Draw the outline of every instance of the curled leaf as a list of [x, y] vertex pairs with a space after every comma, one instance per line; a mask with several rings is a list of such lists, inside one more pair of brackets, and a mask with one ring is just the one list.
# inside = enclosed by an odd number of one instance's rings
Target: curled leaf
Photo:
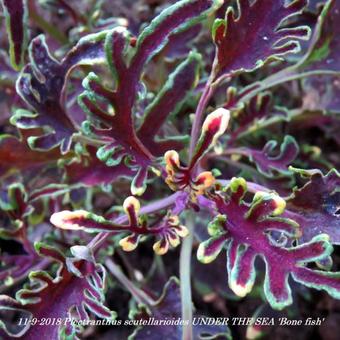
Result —
[[[26, 339], [35, 339], [38, 337], [49, 338], [61, 338], [63, 333], [73, 337], [81, 330], [76, 324], [71, 322], [71, 318], [76, 316], [82, 320], [88, 320], [90, 313], [104, 319], [111, 320], [116, 317], [116, 313], [109, 310], [104, 304], [104, 295], [106, 276], [105, 268], [101, 265], [94, 262], [88, 262], [84, 259], [74, 258], [66, 258], [61, 252], [54, 248], [38, 243], [36, 249], [39, 255], [50, 258], [52, 262], [57, 262], [59, 267], [55, 277], [50, 276], [46, 271], [32, 271], [29, 276], [30, 284], [17, 292], [15, 300], [11, 301], [12, 307], [14, 311], [18, 311], [22, 310], [28, 313], [31, 318], [36, 318], [40, 320], [51, 318], [55, 318], [62, 322], [53, 322], [47, 325], [41, 325], [41, 322], [29, 324], [25, 329], [21, 330], [19, 334], [11, 334], [13, 336], [24, 335]], [[8, 305], [8, 300], [3, 297], [0, 301], [0, 310], [5, 310]], [[0, 325], [9, 335], [10, 332], [2, 322]], [[70, 260], [75, 271], [71, 272], [68, 266]]]
[[31, 148], [42, 151], [46, 151], [59, 146], [62, 154], [67, 153], [70, 149], [73, 135], [77, 130], [65, 106], [64, 99], [66, 82], [72, 71], [76, 66], [103, 61], [103, 42], [106, 32], [97, 34], [90, 35], [81, 39], [75, 47], [66, 55], [64, 59], [60, 62], [52, 56], [46, 43], [43, 34], [33, 39], [29, 47], [29, 56], [30, 62], [23, 69], [17, 81], [17, 91], [33, 112], [21, 109], [16, 111], [15, 115], [11, 117], [11, 122], [19, 128], [24, 129], [40, 128], [45, 129], [48, 127], [47, 131], [41, 135], [28, 137], [28, 142]]

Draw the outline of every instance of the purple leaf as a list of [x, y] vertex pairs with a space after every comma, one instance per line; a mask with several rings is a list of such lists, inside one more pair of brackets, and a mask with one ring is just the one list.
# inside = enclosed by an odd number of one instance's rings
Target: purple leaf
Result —
[[320, 15], [319, 15], [317, 24], [312, 37], [310, 46], [308, 51], [304, 57], [299, 63], [299, 67], [313, 69], [311, 70], [320, 69], [324, 69], [336, 71], [340, 71], [340, 64], [337, 57], [340, 50], [340, 40], [339, 36], [340, 32], [338, 23], [340, 19], [340, 5], [338, 1], [334, 0], [328, 0], [325, 4]]
[[[16, 300], [6, 295], [0, 295], [0, 310], [4, 313], [11, 313], [14, 311], [19, 312], [22, 317], [29, 320], [32, 316], [32, 314], [21, 308], [20, 303]], [[3, 338], [6, 338], [3, 336], [14, 338], [23, 336], [27, 331], [30, 326], [29, 323], [26, 325], [15, 325], [7, 324], [5, 320], [0, 320], [0, 331]]]
[[[120, 159], [128, 159], [132, 168], [142, 168], [137, 175], [145, 174], [154, 161], [154, 155], [152, 151], [159, 155], [160, 150], [153, 150], [149, 149], [151, 142], [154, 146], [154, 141], [149, 139], [144, 146], [143, 139], [146, 126], [142, 127], [139, 136], [136, 131], [133, 119], [134, 108], [140, 84], [140, 80], [145, 64], [157, 53], [161, 50], [168, 41], [170, 36], [197, 23], [220, 5], [220, 1], [206, 0], [182, 0], [166, 9], [149, 24], [138, 37], [135, 48], [135, 40], [129, 36], [127, 30], [115, 29], [108, 33], [105, 43], [105, 49], [107, 56], [107, 60], [116, 83], [114, 89], [108, 89], [102, 85], [99, 78], [93, 72], [85, 79], [83, 84], [86, 90], [79, 98], [79, 104], [88, 115], [90, 120], [86, 124], [87, 130], [100, 138], [104, 145], [98, 149], [97, 157], [104, 162], [117, 163], [116, 142], [121, 149], [118, 154]], [[163, 98], [161, 93], [156, 99], [160, 106], [168, 105], [167, 112], [162, 112], [162, 117], [159, 122], [162, 123], [170, 112], [174, 110], [175, 99], [180, 100], [182, 99], [174, 97], [174, 101], [169, 103], [163, 101], [169, 98]], [[146, 187], [144, 183], [136, 187], [132, 187], [133, 193], [141, 195]], [[157, 110], [156, 104], [151, 104], [150, 112], [146, 113], [152, 117], [157, 113], [151, 110]], [[166, 84], [163, 92], [167, 92], [170, 84]], [[157, 132], [162, 124], [159, 124], [152, 132]], [[193, 54], [189, 60], [193, 61], [195, 55], [197, 62], [197, 55]], [[102, 123], [105, 128], [98, 127], [98, 121]], [[163, 144], [162, 151], [170, 144]], [[195, 80], [189, 80], [189, 89], [191, 84]], [[133, 183], [141, 180], [135, 179]], [[182, 72], [181, 68], [176, 72]], [[115, 114], [109, 114], [110, 110]]]
[[[340, 5], [338, 1], [330, 0], [325, 4], [321, 13], [318, 18], [318, 20], [309, 49], [303, 59], [299, 62], [298, 66], [302, 69], [312, 70], [325, 69], [329, 71], [340, 71], [340, 65], [338, 56], [340, 51], [340, 32], [338, 23], [340, 19]], [[305, 107], [311, 109], [332, 111], [333, 112], [339, 112], [339, 74], [333, 76], [315, 77], [304, 80], [303, 87], [305, 94], [308, 99], [308, 103]]]
[[[132, 108], [134, 104], [137, 88], [137, 79], [135, 79], [135, 73], [127, 70], [122, 54], [127, 43], [127, 36], [121, 32], [114, 30], [108, 34], [105, 45], [105, 48], [108, 54], [108, 62], [112, 65], [113, 75], [117, 77], [118, 83], [117, 89], [113, 91], [103, 87], [100, 83], [100, 79], [95, 74], [91, 73], [85, 79], [83, 84], [86, 90], [79, 98], [79, 104], [88, 115], [90, 121], [86, 123], [86, 130], [97, 137], [101, 139], [104, 145], [98, 149], [97, 154], [98, 158], [107, 164], [120, 162], [122, 158], [132, 157], [133, 167], [137, 167], [147, 168], [151, 163], [153, 157], [150, 153], [137, 137], [132, 117]], [[104, 111], [99, 105], [99, 99], [104, 102], [107, 107]], [[100, 121], [105, 128], [100, 128], [96, 127], [94, 121]], [[110, 107], [114, 111], [114, 115], [108, 113]], [[119, 151], [116, 147], [119, 142]]]
[[215, 66], [215, 76], [217, 77], [223, 74], [232, 74], [244, 71], [251, 71], [260, 67], [266, 63], [276, 60], [282, 60], [283, 56], [289, 53], [297, 53], [301, 49], [298, 40], [305, 40], [309, 38], [310, 29], [306, 26], [285, 27], [286, 20], [301, 13], [307, 4], [307, 0], [300, 0], [290, 1], [288, 5], [285, 0], [274, 0], [262, 1], [258, 0], [251, 2], [248, 0], [238, 0], [238, 16], [236, 17], [233, 7], [228, 7], [225, 20], [216, 19], [213, 30], [213, 36], [217, 49], [217, 58]]
[[81, 156], [80, 160], [77, 158], [74, 159], [65, 166], [66, 174], [66, 179], [68, 183], [73, 184], [79, 184], [87, 186], [94, 186], [102, 184], [109, 184], [121, 177], [126, 176], [130, 176], [134, 174], [134, 171], [124, 164], [123, 162], [112, 167], [108, 166], [104, 163], [99, 160], [96, 156], [96, 150], [92, 147], [88, 147], [88, 154], [84, 152]]
[[6, 20], [7, 31], [9, 39], [11, 63], [14, 69], [19, 70], [24, 62], [24, 57], [26, 49], [27, 39], [27, 32], [28, 28], [26, 26], [27, 17], [27, 13], [26, 0], [1, 0]]
[[[31, 316], [40, 320], [47, 318], [55, 318], [64, 321], [60, 323], [54, 322], [47, 325], [32, 324], [29, 328], [25, 330], [25, 339], [49, 338], [58, 339], [64, 331], [70, 331], [74, 336], [78, 330], [70, 322], [66, 322], [66, 318], [74, 318], [74, 311], [80, 319], [85, 320], [89, 318], [88, 311], [97, 315], [98, 317], [111, 320], [115, 318], [116, 314], [108, 309], [104, 304], [105, 276], [105, 268], [101, 265], [74, 258], [70, 259], [65, 258], [64, 255], [54, 248], [38, 243], [36, 246], [37, 251], [41, 256], [48, 257], [60, 264], [55, 278], [51, 277], [47, 272], [41, 271], [34, 271], [29, 274], [30, 284], [16, 293], [16, 300], [13, 301], [13, 309], [18, 311], [22, 310], [31, 314]], [[71, 262], [79, 275], [76, 275], [68, 270], [67, 264]], [[8, 303], [3, 298], [0, 303], [0, 309], [6, 309]], [[3, 329], [5, 324], [0, 324]]]
[[0, 196], [0, 206], [2, 210], [7, 211], [11, 211], [13, 215], [17, 218], [23, 217], [29, 213], [27, 210], [27, 205], [28, 195], [24, 187], [21, 183], [13, 183], [7, 187], [7, 192], [6, 192]]
[[176, 34], [170, 35], [167, 45], [164, 47], [166, 58], [171, 61], [175, 59], [184, 58], [188, 55], [192, 48], [192, 43], [199, 35], [202, 30], [202, 24], [197, 24], [185, 30], [181, 31]]
[[277, 178], [285, 176], [290, 176], [291, 172], [289, 169], [289, 167], [296, 158], [299, 152], [299, 148], [297, 143], [293, 137], [289, 135], [286, 135], [280, 147], [279, 152], [275, 151], [277, 147], [277, 141], [273, 140], [267, 142], [262, 150], [258, 150], [245, 147], [230, 149], [226, 148], [226, 154], [231, 154], [242, 155], [248, 157], [250, 161], [256, 165], [258, 171], [265, 176], [269, 178]]
[[289, 165], [295, 160], [298, 154], [299, 148], [296, 141], [293, 137], [288, 135], [289, 136], [285, 136], [284, 140], [280, 147], [280, 151], [277, 155], [273, 155], [273, 151], [274, 151], [277, 145], [277, 141], [270, 141], [264, 146], [263, 150], [260, 151], [248, 149], [249, 153], [249, 157], [251, 161], [255, 163], [258, 171], [267, 176], [270, 177], [274, 176], [277, 173], [285, 175], [289, 175], [290, 171], [288, 169]]
[[119, 243], [123, 250], [129, 252], [136, 249], [142, 236], [153, 235], [159, 240], [154, 243], [153, 250], [159, 255], [163, 255], [168, 252], [170, 247], [177, 247], [180, 243], [180, 239], [188, 236], [188, 231], [186, 227], [181, 225], [178, 216], [169, 214], [165, 216], [161, 222], [152, 227], [148, 227], [146, 221], [139, 218], [140, 204], [136, 197], [131, 196], [124, 200], [123, 208], [127, 216], [128, 224], [120, 224], [107, 220], [103, 217], [93, 214], [83, 210], [71, 211], [63, 211], [52, 214], [50, 221], [53, 225], [60, 229], [80, 231], [81, 230], [91, 233], [98, 232], [104, 232], [124, 234], [128, 233], [128, 235], [120, 240]]
[[24, 141], [21, 141], [15, 137], [10, 135], [0, 135], [0, 176], [6, 173], [12, 169], [17, 169], [25, 171], [33, 167], [39, 167], [46, 164], [55, 162], [63, 156], [60, 153], [57, 149], [50, 150], [45, 153], [41, 153], [37, 151], [30, 149]]
[[203, 263], [209, 263], [216, 259], [216, 258], [225, 246], [228, 239], [228, 236], [223, 237], [220, 235], [216, 236], [214, 236], [205, 242], [203, 246], [199, 248], [197, 255], [198, 260]]
[[231, 145], [235, 142], [239, 135], [246, 131], [253, 125], [260, 120], [267, 117], [271, 114], [270, 110], [272, 109], [272, 95], [268, 92], [262, 93], [254, 97], [241, 108], [239, 109], [235, 108], [239, 99], [238, 94], [235, 88], [229, 86], [227, 94], [228, 95], [227, 102], [224, 107], [228, 109], [233, 109], [236, 113], [232, 120], [233, 126], [232, 130], [228, 144]]
[[29, 137], [28, 141], [32, 149], [42, 150], [44, 151], [49, 150], [59, 145], [62, 154], [67, 153], [71, 147], [72, 137], [76, 130], [74, 125], [65, 106], [64, 99], [66, 82], [72, 71], [76, 66], [96, 62], [103, 61], [103, 40], [106, 34], [100, 33], [82, 38], [78, 43], [65, 57], [61, 62], [57, 61], [51, 54], [45, 42], [44, 36], [39, 36], [32, 40], [29, 50], [30, 63], [24, 67], [17, 82], [17, 90], [23, 99], [34, 111], [18, 110], [11, 120], [11, 122], [21, 129], [42, 128], [48, 128], [53, 130], [42, 135]]
[[57, 196], [62, 195], [69, 191], [69, 189], [66, 185], [62, 184], [48, 184], [48, 185], [33, 189], [28, 193], [22, 183], [18, 183], [14, 182], [7, 186], [5, 192], [1, 192], [0, 201], [0, 208], [3, 210], [8, 212], [13, 220], [21, 220], [31, 215], [34, 209], [31, 204], [40, 199], [49, 197], [53, 198]]
[[214, 255], [205, 257], [210, 245], [219, 239], [227, 248], [227, 265], [229, 286], [237, 295], [243, 297], [252, 290], [256, 274], [254, 264], [256, 256], [260, 256], [266, 264], [266, 272], [264, 284], [265, 297], [274, 309], [281, 309], [292, 303], [291, 291], [287, 281], [290, 275], [297, 281], [317, 289], [323, 289], [337, 299], [340, 295], [340, 273], [321, 272], [306, 268], [307, 263], [323, 260], [329, 257], [333, 249], [326, 234], [317, 235], [308, 242], [297, 246], [287, 246], [287, 242], [279, 242], [273, 238], [273, 232], [278, 233], [285, 239], [298, 237], [300, 233], [298, 226], [293, 220], [281, 217], [285, 208], [285, 201], [275, 194], [257, 192], [250, 205], [243, 202], [242, 198], [246, 192], [246, 182], [241, 178], [232, 180], [227, 192], [227, 198], [216, 193], [211, 195], [211, 199], [215, 201], [218, 213], [225, 217], [218, 216], [210, 229], [211, 239], [200, 244], [197, 254], [200, 261], [205, 262], [212, 262], [216, 256], [216, 252], [222, 250], [220, 245]]
[[[0, 281], [5, 283], [8, 286], [12, 286], [16, 279], [26, 277], [31, 270], [34, 265], [38, 263], [37, 256], [27, 255], [16, 255], [2, 254], [0, 257], [1, 262], [3, 267], [0, 272]], [[0, 230], [1, 238], [6, 239], [13, 238], [8, 236], [3, 234]]]
[[145, 117], [142, 124], [137, 133], [139, 138], [148, 149], [151, 150], [154, 155], [159, 156], [163, 155], [168, 149], [178, 149], [182, 147], [181, 143], [171, 140], [154, 141], [155, 137], [159, 131], [169, 115], [176, 114], [192, 89], [195, 87], [197, 81], [199, 65], [201, 61], [201, 55], [192, 52], [187, 59], [179, 65], [173, 73], [169, 77], [166, 83], [150, 105], [146, 109], [144, 113]]
[[204, 19], [210, 12], [217, 9], [222, 5], [222, 1], [218, 0], [182, 0], [167, 8], [158, 16], [144, 29], [138, 38], [137, 43], [137, 51], [132, 62], [134, 68], [140, 71], [146, 61], [150, 59], [155, 54], [166, 44], [170, 36], [180, 32]]
[[340, 190], [340, 175], [336, 170], [332, 170], [325, 177], [318, 171], [310, 176], [310, 180], [301, 188], [295, 190], [292, 196], [287, 202], [289, 210], [284, 215], [294, 219], [300, 224], [302, 233], [301, 242], [306, 242], [310, 240], [315, 236], [324, 233], [329, 235], [330, 239], [333, 244], [340, 244], [340, 218], [339, 214]]

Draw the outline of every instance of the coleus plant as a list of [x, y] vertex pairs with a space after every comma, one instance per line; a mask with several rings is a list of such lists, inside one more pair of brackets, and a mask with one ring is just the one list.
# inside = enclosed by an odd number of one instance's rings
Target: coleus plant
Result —
[[[186, 0], [165, 2], [160, 8], [144, 5], [152, 22], [146, 24], [136, 8], [116, 3], [118, 10], [110, 8], [113, 2], [104, 1], [94, 7], [91, 1], [70, 2], [58, 1], [41, 2], [17, 0], [2, 0], [0, 50], [0, 122], [1, 126], [0, 145], [0, 241], [1, 253], [0, 338], [30, 338], [73, 339], [86, 336], [139, 339], [220, 339], [234, 336], [227, 325], [199, 325], [192, 322], [198, 318], [229, 316], [229, 304], [237, 311], [240, 298], [256, 299], [260, 307], [264, 302], [273, 309], [298, 313], [291, 306], [294, 301], [307, 302], [302, 286], [326, 291], [331, 298], [340, 299], [340, 274], [336, 257], [331, 257], [340, 243], [340, 182], [338, 148], [339, 107], [336, 99], [340, 79], [338, 32], [339, 1], [275, 0]], [[156, 319], [185, 321], [155, 327], [145, 323]], [[209, 275], [201, 275], [197, 269], [203, 267]], [[99, 327], [104, 319], [111, 327]]]

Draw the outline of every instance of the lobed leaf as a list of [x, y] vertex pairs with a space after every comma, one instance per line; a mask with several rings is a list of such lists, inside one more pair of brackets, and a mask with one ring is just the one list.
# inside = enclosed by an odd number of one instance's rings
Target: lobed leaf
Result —
[[120, 240], [119, 243], [123, 250], [129, 252], [135, 250], [143, 236], [155, 236], [158, 240], [153, 247], [156, 254], [163, 255], [167, 253], [170, 247], [177, 247], [180, 243], [180, 239], [188, 235], [188, 231], [186, 227], [181, 225], [177, 216], [169, 214], [165, 216], [161, 222], [152, 227], [148, 227], [145, 221], [139, 218], [140, 204], [136, 197], [131, 196], [124, 200], [123, 208], [126, 214], [126, 220], [128, 220], [128, 224], [121, 224], [113, 222], [102, 217], [83, 210], [69, 211], [63, 211], [55, 213], [51, 216], [50, 220], [53, 225], [61, 229], [68, 230], [82, 230], [89, 233], [102, 232], [107, 232], [111, 233], [124, 234], [128, 233], [128, 235]]
[[201, 57], [199, 54], [192, 52], [186, 60], [181, 63], [169, 77], [161, 90], [145, 110], [143, 122], [137, 133], [139, 138], [148, 149], [156, 156], [163, 155], [167, 150], [171, 149], [180, 150], [184, 145], [181, 142], [174, 139], [170, 139], [155, 140], [155, 137], [168, 117], [177, 113], [187, 98], [191, 90], [195, 87], [197, 83], [199, 67], [201, 62]]
[[318, 19], [311, 41], [311, 43], [307, 52], [297, 65], [298, 70], [320, 70], [334, 71], [334, 75], [327, 75], [320, 77], [313, 77], [305, 79], [302, 84], [305, 95], [305, 107], [314, 110], [324, 110], [328, 112], [332, 112], [339, 113], [339, 89], [338, 85], [339, 79], [340, 64], [338, 61], [338, 56], [340, 49], [339, 29], [338, 24], [340, 17], [340, 6], [338, 1], [332, 0], [327, 0], [318, 18]]
[[238, 137], [244, 132], [248, 130], [257, 123], [270, 116], [273, 103], [271, 93], [267, 92], [261, 93], [251, 99], [251, 100], [240, 107], [237, 107], [239, 100], [240, 95], [234, 87], [229, 87], [227, 93], [227, 101], [224, 107], [231, 110], [231, 108], [233, 113], [232, 120], [232, 127], [228, 144], [230, 145], [234, 144]]
[[[168, 148], [171, 144], [178, 148], [179, 143], [166, 142], [156, 145], [152, 137], [148, 134], [147, 119], [137, 133], [133, 116], [144, 66], [155, 54], [161, 50], [168, 41], [169, 37], [197, 23], [220, 5], [222, 1], [204, 0], [182, 0], [166, 9], [149, 24], [141, 33], [134, 48], [129, 34], [126, 30], [115, 29], [108, 33], [105, 43], [105, 48], [108, 64], [115, 81], [115, 89], [108, 89], [101, 84], [99, 77], [92, 73], [84, 80], [83, 84], [86, 90], [79, 98], [79, 103], [88, 115], [87, 131], [101, 139], [104, 145], [97, 152], [97, 157], [108, 165], [115, 165], [123, 160], [138, 172], [132, 183], [131, 192], [137, 195], [143, 194], [146, 188], [146, 179], [156, 155]], [[186, 62], [179, 66], [155, 100], [146, 110], [145, 117], [153, 118], [162, 108], [162, 116], [151, 132], [157, 133], [168, 114], [177, 109], [176, 104], [184, 99], [186, 92], [195, 84], [198, 58], [198, 54], [192, 54]], [[173, 82], [179, 83], [177, 78], [188, 72], [188, 80], [182, 83], [184, 92], [175, 92], [172, 101], [168, 95]], [[102, 123], [102, 127], [97, 123]]]
[[166, 9], [149, 24], [142, 32], [138, 38], [136, 52], [133, 59], [132, 64], [135, 64], [136, 69], [140, 69], [142, 65], [154, 56], [168, 41], [169, 37], [190, 27], [197, 23], [213, 11], [219, 8], [224, 3], [220, 0], [181, 0]]
[[119, 178], [126, 176], [132, 176], [135, 172], [122, 162], [112, 167], [109, 166], [99, 160], [96, 156], [96, 148], [89, 146], [86, 152], [82, 153], [79, 160], [78, 156], [65, 164], [65, 175], [67, 183], [92, 187], [103, 184], [105, 185], [113, 182]]
[[[5, 285], [9, 287], [14, 285], [15, 281], [24, 278], [26, 278], [28, 274], [36, 264], [40, 262], [37, 258], [38, 257], [31, 254], [27, 255], [12, 255], [4, 253], [0, 255], [2, 267], [0, 271], [0, 282], [4, 283]], [[0, 233], [1, 239], [17, 239], [18, 235], [14, 235], [14, 233], [7, 232], [7, 236], [1, 229]]]
[[[58, 339], [66, 335], [74, 338], [81, 328], [75, 326], [71, 321], [67, 322], [67, 318], [75, 320], [75, 317], [85, 320], [89, 320], [89, 312], [96, 315], [101, 318], [111, 320], [115, 318], [116, 314], [108, 309], [104, 304], [104, 297], [106, 274], [105, 268], [101, 265], [81, 259], [73, 258], [67, 258], [56, 249], [40, 243], [35, 246], [40, 256], [48, 257], [59, 263], [59, 270], [54, 278], [44, 271], [32, 271], [29, 276], [30, 284], [26, 288], [19, 290], [16, 294], [16, 300], [10, 300], [13, 310], [18, 311], [24, 311], [30, 315], [30, 318], [36, 318], [42, 320], [48, 318], [55, 318], [62, 322], [53, 322], [47, 325], [33, 324], [22, 330], [21, 329], [19, 334], [10, 334], [10, 331], [3, 322], [0, 325], [8, 334], [16, 337], [22, 335], [27, 339], [48, 338]], [[8, 298], [4, 296], [0, 300], [0, 310], [4, 310], [8, 309]], [[73, 271], [69, 270], [73, 267]]]
[[236, 295], [243, 297], [252, 290], [256, 278], [255, 263], [256, 257], [261, 257], [266, 265], [266, 271], [264, 283], [264, 289], [265, 295], [272, 308], [282, 309], [292, 303], [291, 290], [288, 283], [289, 275], [295, 280], [308, 286], [325, 290], [335, 298], [340, 298], [340, 273], [322, 272], [307, 268], [307, 264], [328, 259], [333, 249], [327, 234], [320, 234], [314, 237], [308, 242], [295, 246], [291, 246], [287, 239], [295, 239], [301, 235], [297, 224], [292, 220], [281, 216], [285, 208], [285, 201], [275, 194], [258, 192], [250, 205], [243, 202], [242, 198], [246, 191], [245, 181], [241, 179], [233, 179], [227, 192], [229, 197], [224, 197], [219, 194], [212, 194], [211, 199], [215, 202], [218, 213], [224, 215], [223, 219], [217, 216], [220, 231], [210, 239], [200, 244], [197, 254], [200, 261], [208, 263], [214, 260], [223, 247], [227, 247], [227, 265], [229, 285]]
[[10, 121], [20, 129], [44, 128], [47, 131], [41, 135], [28, 137], [28, 142], [31, 148], [42, 151], [47, 151], [59, 145], [62, 154], [66, 153], [70, 150], [73, 134], [77, 131], [69, 115], [65, 106], [64, 100], [66, 83], [69, 76], [72, 71], [76, 66], [103, 61], [103, 42], [106, 32], [90, 35], [81, 39], [78, 43], [65, 57], [61, 62], [57, 61], [51, 54], [43, 36], [41, 35], [33, 39], [29, 47], [29, 56], [30, 62], [23, 69], [17, 81], [17, 91], [23, 99], [33, 111], [22, 110], [18, 110]]
[[277, 146], [277, 142], [273, 140], [266, 143], [264, 147], [261, 151], [253, 150], [249, 150], [249, 159], [256, 164], [258, 171], [267, 176], [270, 177], [274, 176], [276, 172], [277, 173], [289, 176], [290, 172], [288, 168], [296, 158], [299, 152], [299, 148], [295, 139], [291, 136], [287, 135], [284, 139], [282, 144], [281, 144], [279, 153], [277, 155], [273, 155], [273, 152]]
[[340, 65], [338, 62], [337, 56], [340, 47], [339, 30], [337, 23], [340, 17], [339, 11], [340, 5], [336, 0], [330, 0], [326, 1], [318, 18], [316, 26], [307, 52], [297, 66], [301, 68], [318, 69], [323, 69], [338, 71], [340, 70]]
[[310, 34], [310, 29], [306, 26], [285, 26], [287, 19], [296, 16], [301, 13], [307, 4], [307, 0], [295, 0], [288, 3], [283, 0], [274, 0], [262, 1], [258, 0], [251, 2], [248, 0], [237, 0], [238, 16], [236, 17], [233, 7], [228, 7], [225, 20], [219, 19], [216, 20], [213, 28], [213, 38], [217, 48], [217, 57], [215, 67], [215, 77], [225, 74], [230, 75], [241, 72], [249, 72], [258, 68], [271, 61], [282, 60], [284, 56], [290, 53], [296, 53], [300, 51], [300, 45], [298, 41], [308, 39]]

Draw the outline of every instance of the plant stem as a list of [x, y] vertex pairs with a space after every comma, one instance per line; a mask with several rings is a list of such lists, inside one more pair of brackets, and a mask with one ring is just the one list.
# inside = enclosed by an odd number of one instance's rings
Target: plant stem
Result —
[[[248, 192], [249, 191], [255, 193], [259, 191], [268, 192], [268, 193], [274, 191], [268, 188], [263, 186], [256, 183], [250, 182], [247, 181]], [[219, 180], [217, 181], [223, 185], [223, 186], [227, 186], [229, 185], [231, 181], [229, 180], [225, 180], [221, 179], [223, 180]]]
[[[287, 121], [287, 119], [290, 121], [300, 116], [301, 116], [302, 112], [301, 110], [292, 110], [289, 115], [288, 117], [282, 115], [278, 115], [270, 118], [264, 121], [260, 124], [258, 123], [256, 126], [256, 131], [266, 128], [270, 126], [278, 123]], [[245, 131], [241, 133], [237, 136], [237, 140], [245, 137], [253, 133], [254, 133], [255, 129], [254, 130], [254, 125], [252, 125]]]
[[186, 220], [186, 225], [189, 231], [189, 235], [183, 240], [181, 248], [180, 259], [180, 285], [182, 308], [182, 320], [184, 320], [183, 330], [182, 337], [183, 340], [193, 340], [192, 318], [193, 319], [192, 303], [191, 282], [191, 259], [193, 239], [193, 231], [194, 217], [190, 213]]
[[140, 304], [144, 304], [148, 306], [153, 306], [156, 302], [143, 291], [135, 286], [126, 276], [122, 271], [120, 267], [112, 261], [113, 260], [109, 258], [105, 260], [105, 264], [108, 269], [115, 277], [132, 295], [136, 301]]
[[[166, 208], [174, 204], [176, 200], [180, 193], [176, 193], [166, 198], [159, 200], [148, 205], [140, 209], [140, 214], [146, 214], [155, 212]], [[110, 235], [111, 234], [106, 232], [102, 232], [98, 234], [88, 243], [90, 244], [86, 245], [94, 251], [94, 252], [100, 248], [100, 247], [106, 240]], [[112, 222], [119, 224], [124, 223], [128, 221], [128, 217], [124, 215], [119, 217]]]
[[68, 39], [64, 34], [64, 33], [60, 31], [55, 27], [57, 26], [52, 25], [48, 22], [42, 18], [42, 16], [37, 13], [34, 1], [33, 0], [29, 0], [28, 3], [28, 8], [29, 16], [34, 23], [36, 25], [41, 29], [48, 34], [62, 45], [64, 45], [68, 43]]
[[221, 156], [217, 156], [216, 159], [226, 163], [227, 164], [233, 167], [235, 167], [241, 170], [243, 170], [251, 173], [253, 179], [259, 182], [263, 182], [263, 178], [262, 178], [257, 170], [253, 167], [249, 165], [242, 162], [232, 160], [231, 158]]
[[231, 77], [228, 73], [221, 76], [216, 79], [216, 75], [217, 73], [216, 68], [218, 64], [216, 61], [216, 55], [215, 59], [211, 73], [207, 82], [205, 86], [201, 97], [200, 98], [198, 105], [195, 112], [193, 124], [191, 132], [190, 140], [189, 155], [189, 160], [191, 159], [197, 143], [199, 136], [200, 130], [202, 123], [204, 112], [207, 106], [209, 101], [214, 93], [216, 88], [224, 81], [228, 79], [230, 81]]
[[[182, 241], [180, 256], [180, 275], [182, 314], [182, 319], [189, 322], [183, 325], [182, 340], [193, 340], [192, 318], [193, 320], [192, 302], [191, 279], [191, 260], [193, 240], [193, 232], [194, 216], [189, 215], [186, 221], [186, 225], [189, 231], [189, 235]], [[215, 76], [215, 68], [214, 65], [212, 71], [206, 84], [196, 110], [191, 133], [189, 151], [189, 162], [192, 157], [198, 140], [204, 112], [213, 94], [215, 89], [224, 78], [220, 78], [214, 82]], [[196, 170], [192, 169], [193, 174]]]
[[222, 156], [233, 155], [235, 154], [244, 156], [248, 157], [250, 154], [250, 152], [246, 149], [248, 148], [241, 147], [239, 148], [228, 148], [227, 150], [223, 151], [223, 153], [217, 156]]
[[202, 122], [204, 111], [213, 93], [212, 82], [212, 78], [210, 77], [203, 91], [202, 95], [200, 99], [195, 113], [194, 120], [191, 132], [191, 134], [189, 152], [189, 158], [190, 160], [192, 156], [196, 145], [196, 143], [199, 137], [200, 127]]
[[[294, 65], [282, 70], [277, 73], [270, 76], [264, 80], [259, 82], [259, 86], [241, 98], [240, 103], [244, 103], [248, 101], [259, 93], [269, 89], [270, 88], [274, 87], [287, 82], [304, 78], [314, 76], [330, 75], [331, 76], [338, 76], [339, 72], [327, 70], [319, 70], [303, 72], [301, 73]], [[243, 91], [247, 91], [246, 87]]]

